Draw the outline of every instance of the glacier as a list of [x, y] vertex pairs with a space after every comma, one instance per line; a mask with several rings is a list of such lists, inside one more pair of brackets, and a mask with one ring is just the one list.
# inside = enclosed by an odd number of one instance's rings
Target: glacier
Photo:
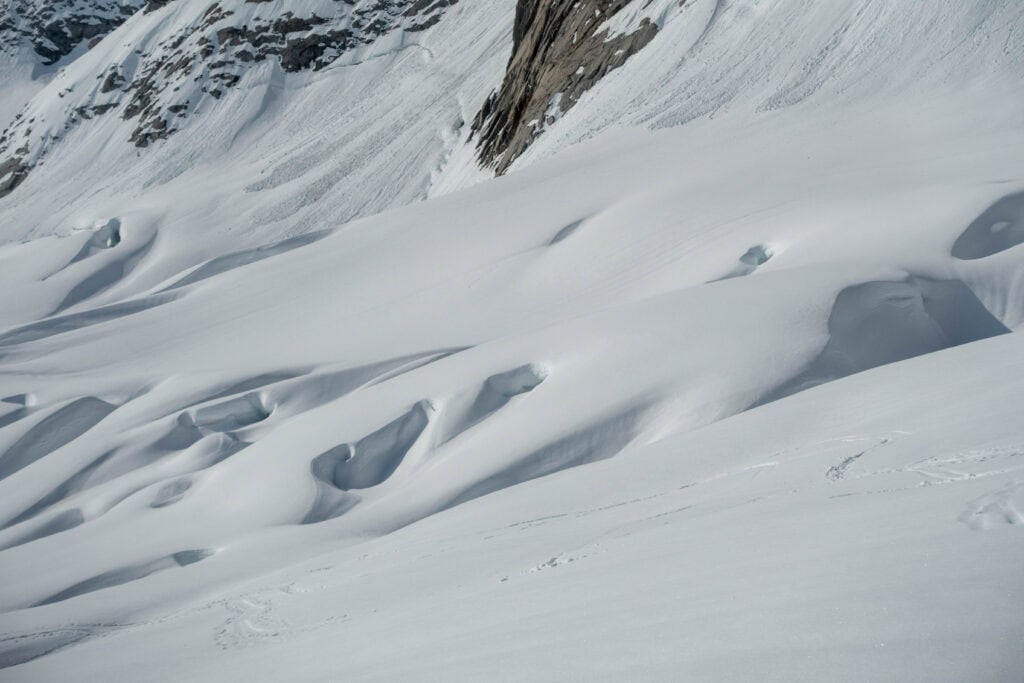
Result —
[[180, 0], [136, 11], [87, 49], [82, 44], [51, 65], [20, 43], [3, 54], [4, 119], [23, 174], [0, 203], [0, 680], [855, 680], [1017, 681], [1024, 670], [1024, 420], [1024, 154], [1024, 6], [1010, 0], [808, 2], [803, 0], [634, 1], [589, 25], [628, 31], [655, 15], [658, 33], [551, 122], [502, 175], [481, 160], [473, 119], [501, 84], [513, 45], [515, 0], [427, 3], [429, 22], [398, 2], [215, 3], [226, 12], [208, 30], [256, 25], [287, 10], [353, 27], [357, 10], [382, 11], [387, 29], [291, 72], [276, 56], [235, 66], [233, 86], [213, 96], [210, 63], [157, 84], [159, 107], [189, 101], [173, 133], [139, 144], [120, 89], [101, 93], [112, 64], [139, 69], [168, 62], [175, 39], [201, 23], [212, 3]]

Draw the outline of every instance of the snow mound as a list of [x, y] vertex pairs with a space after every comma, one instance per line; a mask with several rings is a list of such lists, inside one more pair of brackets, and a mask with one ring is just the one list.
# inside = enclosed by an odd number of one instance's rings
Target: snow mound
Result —
[[108, 571], [75, 584], [39, 602], [38, 606], [48, 605], [70, 599], [80, 595], [109, 588], [140, 579], [160, 571], [176, 567], [183, 567], [200, 561], [212, 555], [212, 551], [206, 550], [187, 550], [175, 553], [167, 557], [114, 570]]
[[73, 441], [92, 428], [118, 407], [95, 397], [86, 397], [71, 402], [47, 415], [30, 428], [0, 456], [0, 479], [4, 479]]
[[821, 354], [802, 372], [765, 398], [766, 402], [865, 370], [1010, 332], [1008, 328], [992, 315], [965, 284], [959, 281], [937, 281], [912, 277], [904, 282], [871, 282], [844, 289], [837, 297], [828, 321], [829, 340]]
[[448, 403], [442, 413], [443, 426], [439, 428], [438, 440], [442, 443], [450, 440], [487, 418], [506, 405], [515, 397], [532, 391], [546, 379], [547, 371], [543, 366], [536, 364], [527, 364], [511, 370], [488, 377], [477, 392], [465, 392]]

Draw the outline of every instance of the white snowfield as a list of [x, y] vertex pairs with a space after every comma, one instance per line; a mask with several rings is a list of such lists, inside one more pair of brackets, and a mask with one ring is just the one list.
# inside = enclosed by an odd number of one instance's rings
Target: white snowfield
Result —
[[[1024, 153], [1024, 6], [1015, 1], [690, 0], [682, 9], [655, 2], [662, 33], [549, 128], [503, 179], [476, 169], [466, 124], [502, 76], [515, 2], [463, 0], [409, 46], [321, 72], [285, 75], [269, 60], [170, 139], [140, 151], [124, 142], [132, 125], [111, 117], [81, 123], [0, 206], [0, 681], [484, 680], [1019, 681], [1024, 677], [1024, 344]], [[198, 3], [183, 0], [128, 22], [66, 68], [63, 77], [92, 82], [104, 51], [142, 40]], [[59, 116], [58, 76], [26, 105]], [[630, 18], [655, 12], [640, 0]]]

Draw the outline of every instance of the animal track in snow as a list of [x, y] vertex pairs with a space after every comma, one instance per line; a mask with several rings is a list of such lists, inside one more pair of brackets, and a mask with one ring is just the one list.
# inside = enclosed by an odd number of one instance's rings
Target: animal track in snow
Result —
[[[838, 481], [844, 479], [849, 468], [857, 461], [869, 452], [887, 445], [892, 439], [889, 437], [883, 437], [879, 442], [843, 459], [843, 460], [829, 468], [826, 473], [826, 477], [834, 481]], [[854, 443], [858, 441], [869, 440], [874, 440], [869, 438], [845, 439], [841, 441], [845, 443]]]
[[241, 597], [225, 601], [223, 605], [229, 614], [228, 618], [215, 630], [214, 641], [223, 650], [256, 645], [265, 640], [278, 637], [284, 624], [273, 620], [270, 614], [272, 610], [270, 602], [259, 597], [259, 593], [251, 593]]
[[1002, 525], [1010, 525], [1015, 526], [1024, 524], [1024, 482], [1009, 483], [1003, 488], [980, 497], [970, 502], [964, 512], [959, 516], [959, 520], [973, 530], [979, 531], [986, 530]]
[[267, 641], [316, 630], [349, 618], [347, 614], [336, 615], [308, 624], [294, 624], [274, 615], [281, 599], [286, 600], [302, 592], [289, 585], [271, 589], [259, 589], [238, 597], [218, 602], [228, 613], [227, 619], [216, 628], [214, 634], [214, 642], [222, 650], [245, 648], [259, 645]]
[[931, 457], [912, 464], [905, 470], [919, 474], [927, 478], [925, 483], [934, 484], [943, 484], [972, 479], [1002, 475], [1024, 470], [1024, 447], [1011, 446], [970, 450], [943, 457]]
[[590, 555], [586, 553], [561, 553], [529, 569], [527, 573], [536, 573], [567, 565], [589, 557]]

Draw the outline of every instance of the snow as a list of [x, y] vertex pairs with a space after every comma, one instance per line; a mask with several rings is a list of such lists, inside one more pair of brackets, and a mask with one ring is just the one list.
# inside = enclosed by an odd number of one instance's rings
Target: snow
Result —
[[14, 54], [4, 56], [8, 61], [7, 67], [0, 72], [0, 87], [5, 95], [0, 100], [0, 130], [5, 129], [13, 120], [24, 106], [44, 85], [38, 81], [32, 78], [33, 62], [27, 50], [19, 50]]
[[716, 0], [698, 0], [694, 3], [683, 0], [643, 0], [627, 4], [623, 9], [595, 28], [595, 34], [607, 33], [606, 42], [617, 36], [631, 34], [640, 29], [642, 25], [649, 22], [661, 29], [672, 19], [685, 8], [691, 11], [694, 4], [704, 6], [714, 11], [717, 5]]
[[[113, 117], [87, 121], [57, 142], [23, 186], [0, 202], [0, 287], [0, 371], [0, 663], [4, 680], [393, 680], [397, 679], [1014, 680], [1022, 669], [1024, 442], [1018, 411], [1024, 397], [1024, 246], [1021, 242], [1023, 52], [1006, 38], [1024, 27], [1024, 10], [1012, 2], [816, 3], [783, 1], [690, 3], [668, 17], [658, 37], [547, 128], [507, 177], [492, 179], [475, 167], [465, 124], [500, 78], [509, 45], [513, 3], [459, 3], [412, 48], [310, 74], [283, 74], [269, 61], [170, 139], [140, 152], [123, 143], [131, 126]], [[152, 38], [192, 3], [132, 19], [67, 68], [69, 82], [94, 81], [106, 51]], [[57, 112], [56, 80], [28, 104], [33, 111]], [[667, 3], [636, 3], [630, 16]]]

